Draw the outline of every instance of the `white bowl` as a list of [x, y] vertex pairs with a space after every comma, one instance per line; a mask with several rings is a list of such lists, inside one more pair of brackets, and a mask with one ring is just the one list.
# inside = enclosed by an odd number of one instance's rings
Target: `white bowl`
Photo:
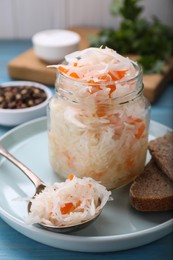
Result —
[[45, 61], [50, 64], [51, 63], [56, 63], [64, 59], [64, 56], [78, 50], [80, 39], [80, 35], [72, 31], [66, 30], [45, 30], [47, 31], [42, 31], [35, 34], [32, 38], [32, 40], [34, 51], [37, 57]]
[[46, 100], [39, 104], [31, 107], [26, 108], [14, 109], [8, 109], [0, 108], [0, 125], [9, 126], [15, 126], [30, 120], [34, 119], [38, 117], [45, 116], [46, 114], [48, 102], [52, 95], [52, 93], [49, 89], [49, 88], [42, 84], [34, 82], [26, 81], [11, 81], [13, 82], [9, 82], [1, 84], [0, 88], [3, 87], [8, 87], [27, 86], [29, 87], [30, 86], [39, 88], [44, 90], [47, 96]]

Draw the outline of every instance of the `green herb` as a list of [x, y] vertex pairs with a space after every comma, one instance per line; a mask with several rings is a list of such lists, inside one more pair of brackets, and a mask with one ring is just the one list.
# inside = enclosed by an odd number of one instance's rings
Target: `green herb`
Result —
[[118, 52], [124, 55], [130, 54], [134, 54], [139, 56], [138, 62], [142, 65], [145, 73], [158, 73], [162, 70], [165, 63], [167, 59], [173, 55], [173, 31], [168, 26], [163, 24], [157, 17], [153, 17], [151, 22], [149, 22], [145, 19], [140, 17], [143, 11], [142, 7], [138, 5], [139, 0], [113, 0], [111, 6], [111, 10], [112, 15], [120, 15], [122, 19], [119, 30], [109, 29], [104, 29], [100, 31], [98, 35], [90, 37], [90, 42], [91, 46], [99, 47], [103, 45], [114, 49]]

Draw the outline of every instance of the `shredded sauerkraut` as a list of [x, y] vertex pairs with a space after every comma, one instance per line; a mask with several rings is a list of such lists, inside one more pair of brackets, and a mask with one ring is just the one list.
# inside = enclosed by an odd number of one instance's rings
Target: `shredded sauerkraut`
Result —
[[53, 98], [50, 103], [49, 147], [50, 160], [53, 168], [56, 173], [63, 178], [67, 178], [69, 171], [73, 172], [78, 177], [88, 176], [99, 181], [109, 189], [116, 188], [129, 182], [142, 172], [144, 166], [147, 148], [148, 136], [148, 112], [145, 101], [142, 95], [137, 94], [142, 85], [142, 77], [139, 71], [128, 58], [124, 58], [116, 52], [110, 49], [89, 48], [66, 56], [66, 65], [62, 64], [56, 66], [61, 75], [57, 79], [58, 99]]
[[107, 191], [106, 188], [91, 178], [83, 178], [81, 179], [69, 174], [69, 178], [64, 182], [59, 183], [55, 183], [51, 186], [47, 186], [43, 191], [35, 196], [31, 201], [32, 202], [31, 211], [26, 221], [29, 224], [39, 223], [48, 225], [59, 226], [68, 226], [82, 223], [90, 219], [99, 213], [105, 205], [110, 198], [111, 192]]

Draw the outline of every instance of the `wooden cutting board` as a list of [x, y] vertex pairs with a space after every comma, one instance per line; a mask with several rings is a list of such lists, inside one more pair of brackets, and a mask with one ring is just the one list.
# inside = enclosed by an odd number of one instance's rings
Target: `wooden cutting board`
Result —
[[[27, 80], [39, 82], [50, 86], [54, 86], [55, 81], [56, 77], [56, 70], [52, 68], [47, 68], [47, 64], [43, 61], [37, 58], [35, 54], [33, 49], [30, 49], [20, 55], [9, 62], [8, 67], [9, 74], [13, 79]], [[144, 75], [143, 79], [144, 83], [144, 95], [148, 98], [150, 102], [154, 102], [160, 94], [169, 81], [173, 80], [173, 59], [170, 60], [166, 65], [164, 69], [162, 74], [154, 74]], [[92, 28], [72, 28], [70, 29], [80, 34], [81, 38], [79, 49], [84, 49], [89, 46], [88, 35], [95, 34], [100, 30]], [[135, 56], [130, 58], [135, 60]]]

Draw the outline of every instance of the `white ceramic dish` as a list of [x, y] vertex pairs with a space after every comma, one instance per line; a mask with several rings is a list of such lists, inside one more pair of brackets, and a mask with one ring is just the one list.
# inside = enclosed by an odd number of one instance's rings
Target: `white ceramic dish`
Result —
[[33, 47], [36, 55], [41, 59], [47, 62], [48, 63], [56, 63], [64, 59], [64, 56], [68, 54], [78, 50], [80, 39], [80, 35], [72, 31], [66, 30], [45, 30], [47, 31], [42, 31], [35, 34], [32, 38]]
[[[108, 252], [128, 249], [147, 244], [160, 238], [171, 232], [173, 227], [172, 212], [154, 213], [140, 213], [130, 207], [128, 199], [128, 186], [118, 189], [113, 192], [114, 201], [108, 202], [101, 215], [96, 222], [86, 229], [70, 234], [59, 234], [44, 230], [34, 226], [29, 226], [25, 224], [24, 219], [27, 213], [26, 202], [20, 199], [28, 196], [32, 196], [34, 192], [34, 188], [31, 182], [13, 165], [3, 158], [0, 162], [1, 181], [0, 182], [0, 217], [13, 228], [28, 237], [44, 244], [63, 249], [87, 252]], [[47, 183], [52, 183], [59, 180], [57, 176], [52, 171], [49, 164], [47, 149], [47, 141], [46, 118], [41, 118], [17, 127], [6, 134], [0, 139], [0, 143], [19, 159], [23, 162]], [[150, 139], [162, 135], [168, 131], [168, 128], [155, 122], [151, 122], [150, 133]]]
[[41, 117], [46, 115], [46, 113], [48, 102], [51, 96], [52, 96], [52, 92], [49, 89], [49, 88], [42, 84], [34, 82], [26, 81], [12, 81], [1, 84], [0, 88], [1, 87], [5, 87], [14, 86], [12, 87], [19, 86], [33, 86], [44, 90], [47, 96], [46, 100], [38, 105], [31, 107], [19, 109], [0, 109], [0, 125], [9, 126], [15, 126], [23, 123], [36, 118]]

